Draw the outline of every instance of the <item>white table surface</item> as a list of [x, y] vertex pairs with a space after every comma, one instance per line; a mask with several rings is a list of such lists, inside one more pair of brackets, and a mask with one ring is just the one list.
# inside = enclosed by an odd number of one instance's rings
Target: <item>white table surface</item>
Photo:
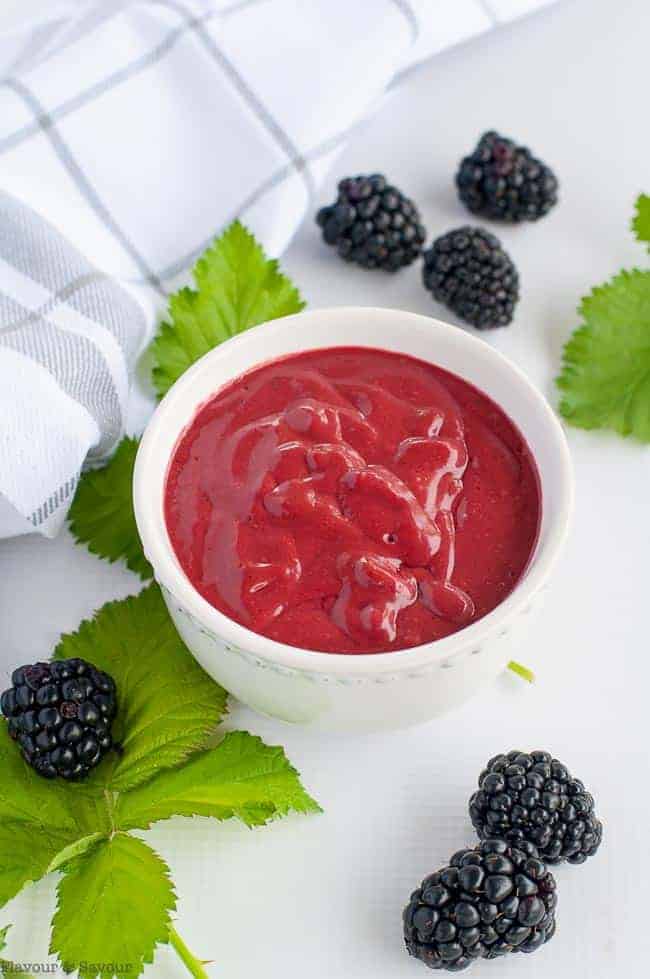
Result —
[[[577, 506], [571, 537], [542, 616], [518, 657], [537, 671], [538, 683], [531, 688], [508, 675], [453, 715], [406, 732], [356, 738], [328, 737], [265, 720], [235, 705], [227, 726], [246, 728], [284, 746], [326, 811], [322, 817], [288, 819], [252, 832], [233, 822], [174, 820], [157, 826], [147, 837], [170, 862], [179, 893], [178, 929], [193, 950], [216, 963], [210, 974], [225, 979], [406, 979], [427, 973], [402, 950], [400, 912], [413, 886], [472, 837], [465, 804], [486, 758], [513, 747], [550, 749], [591, 786], [606, 828], [601, 853], [581, 867], [559, 867], [559, 928], [552, 943], [536, 954], [477, 964], [470, 974], [498, 979], [629, 979], [647, 974], [641, 958], [650, 951], [650, 855], [646, 825], [650, 797], [648, 693], [650, 655], [647, 632], [650, 549], [650, 450], [609, 435], [568, 432], [577, 480]], [[636, 193], [650, 190], [647, 53], [650, 19], [648, 0], [566, 0], [557, 7], [443, 55], [403, 82], [342, 155], [323, 200], [341, 174], [383, 170], [420, 203], [430, 233], [440, 233], [469, 219], [454, 197], [451, 178], [457, 161], [484, 129], [495, 127], [527, 143], [558, 170], [562, 203], [539, 224], [503, 230], [500, 235], [520, 268], [523, 290], [515, 325], [486, 338], [522, 366], [551, 399], [562, 345], [575, 323], [578, 297], [623, 266], [648, 261], [627, 230]], [[1, 681], [13, 663], [48, 656], [60, 632], [70, 630], [105, 601], [138, 590], [138, 580], [119, 567], [108, 566], [75, 545], [66, 532], [54, 543], [34, 537], [0, 543]], [[366, 303], [442, 314], [422, 288], [416, 269], [388, 278], [343, 265], [322, 243], [308, 220], [283, 262], [312, 305]], [[14, 920], [11, 955], [45, 959], [55, 888], [51, 880], [37, 884], [1, 912], [0, 924]], [[147, 974], [167, 979], [185, 974], [172, 953], [164, 948]]]

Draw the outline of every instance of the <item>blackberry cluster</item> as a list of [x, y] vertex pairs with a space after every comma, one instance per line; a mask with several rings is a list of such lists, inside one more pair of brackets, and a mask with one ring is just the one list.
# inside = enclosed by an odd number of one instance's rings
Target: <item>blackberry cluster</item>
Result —
[[461, 971], [480, 958], [492, 959], [513, 952], [533, 952], [550, 939], [555, 931], [556, 883], [532, 844], [527, 842], [514, 846], [501, 839], [486, 839], [475, 848], [462, 850], [452, 857], [449, 865], [426, 878], [412, 895], [403, 915], [405, 940], [409, 953], [433, 969]]
[[508, 325], [512, 320], [515, 306], [519, 297], [519, 276], [513, 263], [495, 236], [481, 229], [467, 226], [453, 230], [436, 239], [428, 250], [424, 252], [423, 283], [436, 300], [444, 304], [461, 318], [479, 329], [486, 329]]
[[488, 218], [514, 222], [538, 219], [544, 215], [556, 204], [558, 197], [558, 182], [552, 170], [541, 161], [533, 157], [529, 149], [522, 147], [492, 131], [484, 133], [471, 155], [463, 158], [456, 176], [456, 183], [460, 199], [471, 212]]
[[598, 850], [602, 838], [602, 825], [594, 813], [594, 800], [581, 781], [573, 778], [565, 766], [544, 751], [534, 751], [528, 755], [517, 750], [491, 758], [479, 779], [479, 788], [470, 799], [469, 810], [472, 822], [480, 837], [500, 836], [518, 847], [522, 840], [528, 840], [537, 846], [543, 859], [552, 865], [565, 861], [579, 865]]
[[380, 174], [342, 179], [338, 185], [338, 196], [334, 203], [319, 210], [316, 219], [326, 243], [335, 247], [344, 260], [356, 263], [365, 268], [377, 268], [392, 272], [412, 263], [419, 255], [427, 235], [415, 205]]
[[80, 780], [89, 773], [112, 747], [111, 724], [117, 710], [115, 683], [111, 677], [82, 659], [68, 659], [46, 663], [38, 663], [17, 668], [12, 675], [12, 686], [0, 697], [0, 709], [8, 721], [9, 734], [20, 746], [24, 759], [40, 775], [47, 778], [62, 777], [69, 780]]

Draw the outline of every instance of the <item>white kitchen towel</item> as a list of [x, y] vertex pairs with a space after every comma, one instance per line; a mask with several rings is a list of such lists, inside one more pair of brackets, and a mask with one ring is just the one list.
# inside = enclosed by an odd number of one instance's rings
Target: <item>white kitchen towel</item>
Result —
[[73, 495], [82, 464], [108, 454], [122, 434], [129, 391], [128, 364], [132, 366], [146, 336], [147, 326], [142, 308], [118, 283], [99, 272], [39, 215], [24, 204], [0, 191], [0, 476], [0, 537], [24, 532], [26, 523], [30, 528], [50, 535], [58, 529]]
[[449, 46], [554, 0], [158, 0], [71, 0], [52, 4], [50, 17], [41, 18], [31, 32], [12, 32], [0, 46], [0, 186], [4, 193], [0, 208], [0, 537], [37, 530], [52, 536], [62, 524], [84, 461], [109, 454], [123, 430], [130, 370], [165, 298], [216, 234], [236, 216], [245, 221], [272, 254], [280, 254], [313, 203], [317, 187], [344, 141], [386, 90], [407, 68]]

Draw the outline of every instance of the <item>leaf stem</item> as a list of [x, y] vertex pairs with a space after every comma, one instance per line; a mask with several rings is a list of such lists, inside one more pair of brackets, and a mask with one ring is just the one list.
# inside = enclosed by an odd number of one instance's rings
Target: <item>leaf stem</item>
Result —
[[508, 669], [529, 683], [534, 683], [536, 679], [534, 672], [516, 661], [510, 661], [508, 664]]
[[181, 960], [188, 970], [191, 975], [198, 979], [209, 979], [209, 976], [203, 967], [204, 963], [196, 958], [193, 954], [187, 947], [173, 926], [170, 925], [169, 934], [169, 941]]

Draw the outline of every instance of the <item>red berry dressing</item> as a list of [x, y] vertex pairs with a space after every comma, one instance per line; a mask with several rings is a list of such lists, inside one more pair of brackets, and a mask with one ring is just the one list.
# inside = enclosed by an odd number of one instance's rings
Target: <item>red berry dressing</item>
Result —
[[286, 644], [325, 652], [368, 653], [411, 647], [451, 634], [489, 612], [511, 592], [530, 560], [537, 537], [541, 510], [540, 485], [534, 460], [521, 434], [501, 409], [476, 388], [449, 372], [410, 357], [368, 348], [331, 348], [294, 355], [262, 365], [230, 383], [202, 406], [174, 450], [166, 484], [165, 513], [171, 543], [191, 583], [210, 604], [249, 629]]

